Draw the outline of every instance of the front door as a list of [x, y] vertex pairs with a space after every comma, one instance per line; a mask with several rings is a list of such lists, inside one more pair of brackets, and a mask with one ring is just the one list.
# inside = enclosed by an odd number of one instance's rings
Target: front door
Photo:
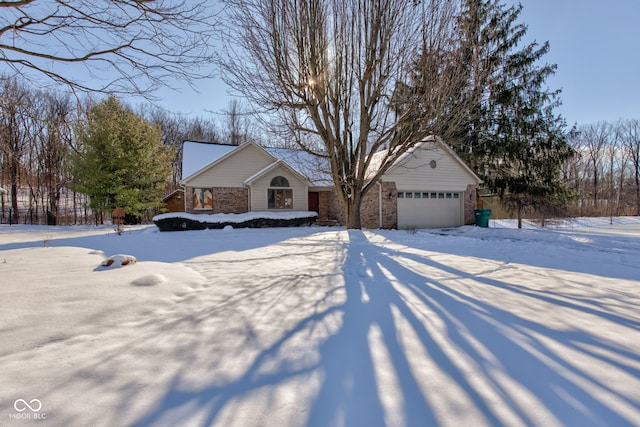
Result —
[[309, 192], [308, 195], [308, 210], [310, 211], [314, 211], [319, 214], [319, 192]]

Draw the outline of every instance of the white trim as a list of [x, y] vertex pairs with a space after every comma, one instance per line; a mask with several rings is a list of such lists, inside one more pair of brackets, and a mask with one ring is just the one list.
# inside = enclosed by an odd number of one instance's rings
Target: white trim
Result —
[[429, 142], [433, 142], [444, 149], [458, 164], [462, 166], [465, 171], [471, 175], [471, 177], [475, 180], [477, 185], [483, 182], [463, 160], [445, 143], [439, 138], [430, 136], [417, 143], [413, 148], [404, 153], [389, 167], [385, 173], [386, 174], [399, 167], [416, 151], [422, 148], [423, 145]]
[[253, 141], [248, 141], [238, 146], [227, 153], [211, 162], [189, 176], [180, 180], [180, 184], [184, 184], [200, 175], [212, 167], [222, 162], [251, 145], [256, 147], [264, 153], [274, 161], [277, 161], [277, 159], [263, 148]]
[[281, 166], [296, 177], [300, 181], [306, 186], [310, 188], [311, 184], [307, 178], [306, 178], [294, 169], [283, 160], [276, 160], [275, 162], [260, 170], [244, 180], [244, 185], [251, 185], [257, 180], [279, 166]]

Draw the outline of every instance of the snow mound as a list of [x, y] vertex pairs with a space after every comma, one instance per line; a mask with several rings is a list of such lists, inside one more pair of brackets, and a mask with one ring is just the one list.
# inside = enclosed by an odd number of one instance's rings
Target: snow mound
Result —
[[116, 267], [114, 268], [130, 265], [136, 264], [138, 262], [136, 258], [131, 255], [117, 254], [109, 257], [101, 263], [101, 267], [109, 268], [110, 267]]
[[226, 214], [222, 213], [214, 214], [196, 214], [180, 212], [175, 212], [157, 215], [152, 220], [161, 231], [203, 230], [204, 229], [223, 229], [229, 225], [235, 228], [257, 228], [280, 227], [310, 226], [317, 218], [318, 214], [313, 211], [296, 211], [284, 212], [262, 211], [260, 212], [251, 212], [240, 214]]
[[256, 211], [239, 214], [229, 213], [205, 214], [195, 214], [183, 212], [173, 212], [157, 215], [152, 218], [154, 222], [166, 219], [174, 219], [178, 218], [183, 219], [206, 223], [220, 223], [239, 224], [247, 221], [259, 219], [289, 220], [294, 219], [303, 219], [311, 217], [317, 217], [317, 213], [313, 211], [287, 211], [283, 212], [265, 211]]
[[141, 287], [146, 286], [153, 286], [161, 284], [166, 282], [168, 280], [161, 274], [152, 274], [150, 275], [143, 276], [133, 281], [132, 285]]

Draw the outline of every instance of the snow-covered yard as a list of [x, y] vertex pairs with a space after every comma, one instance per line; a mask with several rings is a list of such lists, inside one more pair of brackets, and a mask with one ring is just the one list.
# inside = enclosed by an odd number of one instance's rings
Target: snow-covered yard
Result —
[[[77, 426], [477, 426], [524, 425], [611, 426], [640, 425], [640, 218], [615, 218], [612, 226], [608, 219], [579, 221], [553, 229], [512, 229], [513, 223], [491, 221], [491, 228], [466, 227], [413, 233], [402, 231], [349, 231], [339, 228], [230, 229], [161, 233], [153, 226], [134, 227], [119, 236], [109, 227], [0, 227], [0, 425]], [[122, 267], [99, 267], [106, 255], [132, 254], [139, 262]]]

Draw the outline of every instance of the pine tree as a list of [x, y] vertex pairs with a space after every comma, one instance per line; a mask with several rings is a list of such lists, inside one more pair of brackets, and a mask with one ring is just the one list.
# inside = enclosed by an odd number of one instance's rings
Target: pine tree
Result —
[[563, 199], [564, 190], [560, 176], [561, 166], [573, 153], [566, 140], [566, 122], [554, 110], [560, 103], [560, 90], [553, 91], [546, 88], [546, 80], [555, 72], [556, 66], [548, 64], [540, 65], [540, 60], [549, 52], [549, 44], [538, 45], [535, 41], [521, 49], [517, 49], [527, 30], [526, 26], [518, 21], [523, 6], [506, 7], [498, 0], [462, 0], [464, 6], [459, 18], [461, 57], [466, 64], [468, 87], [464, 95], [472, 99], [465, 114], [468, 120], [458, 139], [457, 148], [483, 179], [487, 188], [505, 200], [512, 200], [520, 211], [526, 204], [542, 204], [546, 201]]
[[89, 109], [87, 120], [76, 131], [80, 147], [72, 159], [73, 190], [90, 195], [90, 206], [95, 212], [109, 213], [116, 207], [122, 207], [128, 216], [140, 218], [148, 209], [161, 207], [163, 193], [171, 171], [171, 153], [161, 142], [161, 132], [159, 127], [150, 124], [142, 118], [123, 106], [115, 98], [111, 97]]

